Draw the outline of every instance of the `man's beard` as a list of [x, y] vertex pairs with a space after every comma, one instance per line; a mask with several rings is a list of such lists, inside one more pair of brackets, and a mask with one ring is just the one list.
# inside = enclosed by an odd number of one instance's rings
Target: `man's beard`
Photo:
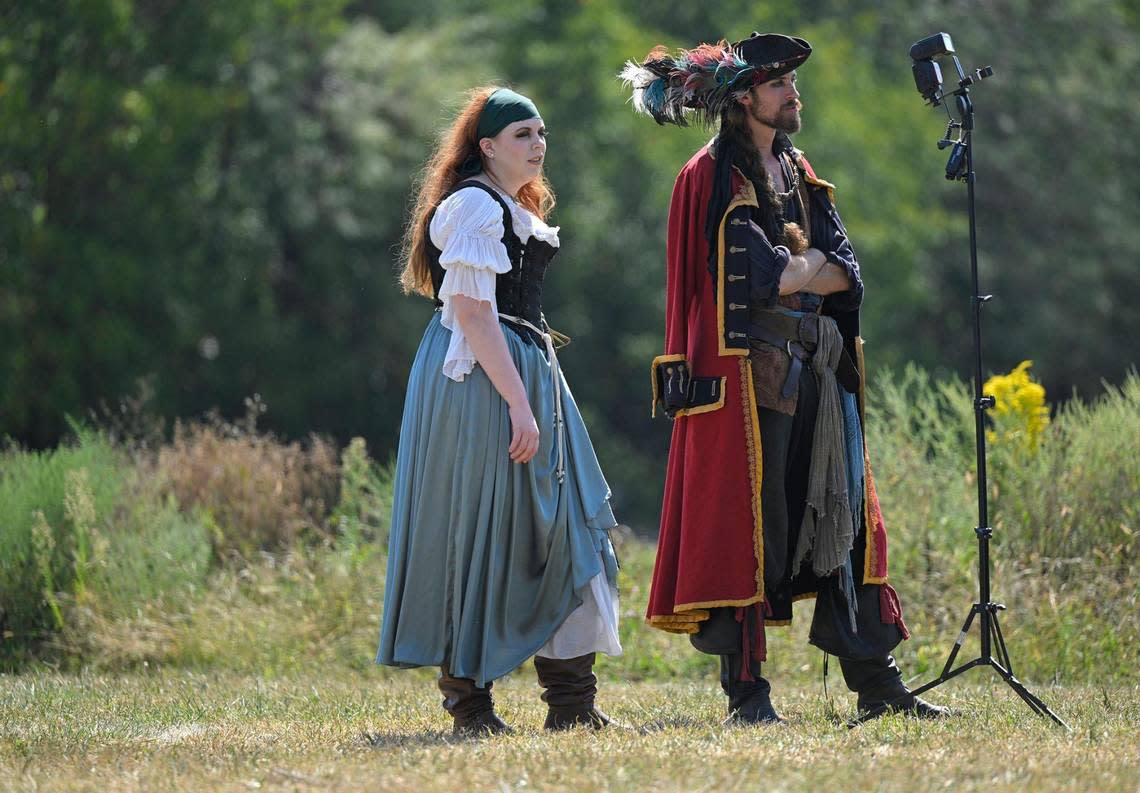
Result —
[[754, 120], [787, 134], [794, 134], [799, 132], [801, 128], [801, 119], [800, 115], [801, 103], [797, 100], [794, 104], [784, 105], [773, 113], [764, 114], [755, 104], [749, 108], [750, 115]]

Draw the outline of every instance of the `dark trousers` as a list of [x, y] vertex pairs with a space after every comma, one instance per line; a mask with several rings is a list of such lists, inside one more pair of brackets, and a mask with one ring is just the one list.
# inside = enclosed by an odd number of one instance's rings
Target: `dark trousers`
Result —
[[761, 502], [764, 537], [764, 579], [766, 592], [780, 600], [790, 600], [789, 585], [793, 579], [791, 564], [805, 510], [818, 401], [818, 386], [809, 366], [805, 366], [801, 373], [796, 413], [792, 415], [761, 407], [758, 412], [763, 468], [761, 488]]

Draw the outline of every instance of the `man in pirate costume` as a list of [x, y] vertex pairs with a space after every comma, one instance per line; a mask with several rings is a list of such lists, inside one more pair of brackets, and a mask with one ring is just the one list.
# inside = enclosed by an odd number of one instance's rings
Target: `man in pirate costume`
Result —
[[779, 722], [760, 663], [766, 659], [765, 626], [790, 624], [793, 600], [817, 597], [809, 641], [836, 657], [863, 714], [876, 715], [893, 710], [927, 718], [948, 712], [910, 694], [890, 653], [907, 634], [897, 594], [887, 582], [886, 532], [864, 443], [861, 344], [858, 312], [864, 292], [859, 267], [834, 203], [834, 186], [818, 177], [788, 137], [800, 129], [800, 106], [795, 71], [812, 53], [806, 40], [758, 32], [735, 44], [702, 45], [673, 55], [658, 46], [641, 63], [629, 62], [620, 76], [633, 88], [634, 107], [659, 122], [686, 125], [688, 115], [719, 127], [717, 135], [682, 168], [674, 188], [668, 221], [665, 353], [652, 362], [653, 402], [674, 419], [656, 562], [647, 613], [650, 625], [689, 636], [696, 649], [719, 656], [730, 718], [747, 723]]

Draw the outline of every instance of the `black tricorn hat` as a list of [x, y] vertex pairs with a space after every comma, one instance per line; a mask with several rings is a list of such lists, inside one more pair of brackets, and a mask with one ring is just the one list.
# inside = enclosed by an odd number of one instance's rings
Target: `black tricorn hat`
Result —
[[732, 45], [732, 49], [738, 57], [756, 68], [756, 84], [776, 78], [797, 68], [811, 55], [812, 48], [806, 40], [779, 34], [753, 32], [751, 36]]

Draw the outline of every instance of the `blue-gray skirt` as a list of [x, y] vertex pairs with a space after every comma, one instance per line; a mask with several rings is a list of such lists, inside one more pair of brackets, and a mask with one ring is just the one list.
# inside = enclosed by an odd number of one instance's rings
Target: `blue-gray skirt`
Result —
[[529, 464], [515, 464], [507, 456], [511, 435], [508, 407], [480, 366], [458, 383], [441, 374], [451, 334], [441, 323], [438, 311], [427, 326], [410, 374], [399, 441], [383, 613], [377, 663], [400, 667], [439, 666], [446, 660], [452, 675], [474, 679], [481, 686], [512, 671], [543, 646], [582, 600], [577, 593], [603, 569], [612, 585], [616, 580], [617, 564], [608, 532], [616, 523], [609, 503], [610, 493], [569, 387], [562, 388], [566, 474], [562, 484], [555, 477], [558, 453], [555, 437], [554, 390], [545, 347], [525, 338], [509, 322], [501, 322], [508, 348], [525, 386], [540, 432], [540, 448]]

